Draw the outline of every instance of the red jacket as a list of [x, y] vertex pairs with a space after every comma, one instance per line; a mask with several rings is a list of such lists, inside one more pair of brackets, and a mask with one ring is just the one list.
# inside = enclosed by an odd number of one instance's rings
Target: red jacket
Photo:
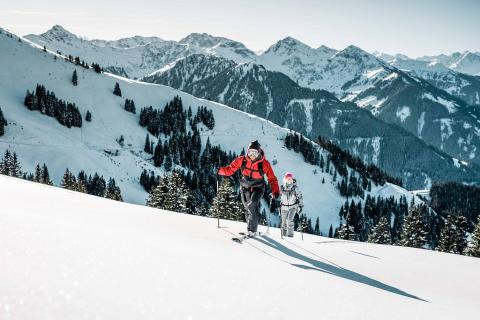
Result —
[[260, 173], [258, 167], [259, 163], [262, 163], [262, 168], [263, 172], [266, 176], [272, 192], [273, 196], [278, 196], [280, 192], [279, 191], [279, 186], [278, 181], [268, 160], [266, 160], [262, 150], [261, 154], [261, 158], [259, 160], [253, 161], [247, 156], [240, 156], [235, 159], [229, 166], [219, 168], [218, 174], [224, 176], [231, 176], [238, 170], [242, 167], [242, 163], [246, 158], [245, 169], [241, 172], [244, 177], [257, 180], [264, 178]]

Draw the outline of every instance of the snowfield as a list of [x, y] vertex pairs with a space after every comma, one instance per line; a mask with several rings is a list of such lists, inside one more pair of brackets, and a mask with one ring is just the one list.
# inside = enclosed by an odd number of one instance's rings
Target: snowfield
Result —
[[474, 319], [478, 312], [480, 259], [417, 249], [369, 244], [305, 235], [303, 241], [298, 233], [291, 239], [280, 239], [278, 229], [270, 228], [270, 234], [238, 244], [229, 239], [239, 231], [243, 231], [245, 224], [223, 220], [219, 230], [214, 219], [175, 213], [105, 199], [0, 175], [0, 196], [2, 207], [0, 214], [0, 319], [266, 319]]

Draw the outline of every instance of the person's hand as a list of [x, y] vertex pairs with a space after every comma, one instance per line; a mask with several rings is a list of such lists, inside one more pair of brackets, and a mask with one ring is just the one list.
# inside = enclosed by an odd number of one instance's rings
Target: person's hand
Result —
[[270, 212], [273, 213], [276, 211], [277, 205], [277, 201], [274, 195], [272, 194], [270, 194]]

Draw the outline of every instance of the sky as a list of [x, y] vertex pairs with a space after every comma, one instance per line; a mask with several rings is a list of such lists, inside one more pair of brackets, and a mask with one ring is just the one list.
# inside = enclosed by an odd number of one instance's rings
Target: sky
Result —
[[213, 35], [222, 36], [241, 42], [254, 51], [264, 50], [277, 41], [288, 36], [295, 38], [313, 47], [324, 45], [337, 49], [342, 49], [351, 44], [370, 52], [401, 53], [414, 57], [443, 53], [448, 54], [458, 51], [480, 51], [480, 17], [480, 1], [474, 0], [312, 0], [241, 0], [237, 1], [221, 0], [140, 0], [125, 2], [110, 0], [87, 0], [79, 1], [52, 0], [36, 1], [15, 0], [4, 2], [0, 8], [0, 26], [22, 35], [32, 33], [39, 34], [58, 24], [76, 34], [87, 38], [112, 40], [135, 35], [159, 37], [166, 40], [178, 40], [193, 32], [205, 32]]

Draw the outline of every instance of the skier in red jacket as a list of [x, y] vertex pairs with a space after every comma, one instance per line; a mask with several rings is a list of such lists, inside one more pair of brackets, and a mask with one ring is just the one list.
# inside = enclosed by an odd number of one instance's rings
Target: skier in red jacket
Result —
[[260, 201], [264, 193], [265, 188], [264, 173], [266, 176], [272, 192], [271, 196], [276, 200], [280, 195], [278, 181], [269, 162], [265, 158], [265, 154], [257, 140], [250, 142], [246, 155], [237, 157], [230, 165], [219, 169], [218, 174], [222, 176], [232, 176], [237, 170], [241, 169], [241, 199], [246, 211], [246, 216], [248, 235], [254, 235], [257, 231], [258, 221], [260, 213]]

